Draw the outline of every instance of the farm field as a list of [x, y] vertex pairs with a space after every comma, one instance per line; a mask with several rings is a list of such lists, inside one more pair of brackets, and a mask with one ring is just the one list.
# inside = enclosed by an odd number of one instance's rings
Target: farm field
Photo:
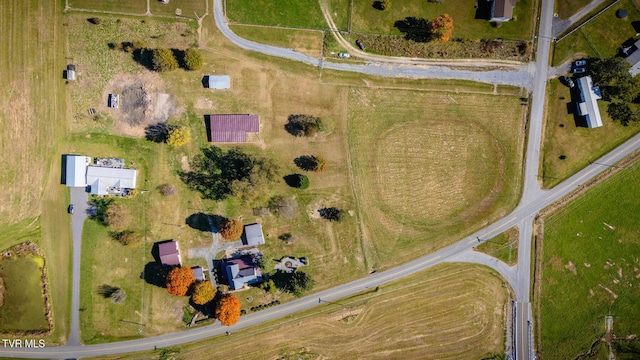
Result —
[[605, 334], [604, 316], [614, 316], [612, 332], [617, 339], [623, 339], [639, 332], [640, 316], [637, 300], [640, 295], [640, 250], [637, 236], [640, 188], [632, 185], [640, 181], [640, 171], [637, 161], [570, 203], [565, 207], [547, 216], [543, 221], [544, 229], [542, 267], [542, 287], [538, 302], [538, 317], [541, 330], [539, 334], [540, 354], [544, 359], [561, 359], [574, 358], [588, 351], [598, 338]]
[[484, 39], [501, 38], [507, 40], [530, 40], [533, 30], [533, 22], [534, 18], [531, 14], [536, 11], [533, 0], [519, 0], [514, 10], [514, 21], [505, 22], [501, 27], [493, 27], [487, 19], [476, 19], [475, 1], [466, 0], [459, 2], [445, 1], [441, 3], [436, 3], [418, 0], [393, 1], [392, 6], [386, 11], [381, 11], [374, 8], [371, 1], [365, 0], [353, 0], [352, 31], [358, 33], [385, 34], [399, 35], [403, 33], [395, 25], [396, 21], [401, 21], [408, 17], [423, 18], [429, 22], [439, 15], [448, 14], [453, 18], [454, 22], [453, 38], [470, 39]]
[[324, 32], [315, 30], [305, 30], [289, 29], [236, 25], [231, 25], [230, 27], [234, 33], [243, 38], [260, 43], [286, 48], [292, 49], [316, 58], [322, 57]]
[[307, 29], [325, 29], [328, 27], [322, 14], [318, 1], [307, 1], [285, 0], [274, 1], [264, 0], [226, 0], [226, 13], [230, 23], [261, 25], [296, 28]]
[[[504, 353], [505, 313], [509, 299], [508, 293], [495, 273], [482, 266], [466, 264], [449, 264], [442, 265], [402, 280], [321, 307], [319, 313], [317, 309], [294, 315], [289, 318], [236, 332], [229, 336], [222, 336], [191, 344], [153, 352], [119, 355], [118, 358], [153, 359], [164, 351], [182, 357], [193, 358], [206, 357], [214, 348], [217, 357], [228, 358], [301, 358], [305, 359], [326, 358], [356, 358], [363, 359], [394, 358], [449, 359], [474, 359], [487, 358]], [[454, 298], [456, 307], [449, 306]]]
[[476, 250], [494, 257], [502, 261], [511, 266], [517, 264], [518, 256], [518, 248], [519, 232], [517, 227], [512, 227], [506, 231], [484, 242], [475, 248]]
[[[0, 58], [0, 80], [4, 85], [0, 90], [0, 139], [0, 150], [5, 158], [3, 170], [0, 174], [0, 195], [3, 199], [0, 208], [0, 252], [14, 245], [29, 240], [37, 244], [40, 248], [47, 264], [54, 320], [54, 332], [44, 338], [50, 344], [58, 343], [66, 337], [69, 300], [70, 228], [67, 214], [63, 211], [68, 203], [68, 195], [60, 185], [58, 156], [69, 122], [67, 116], [66, 91], [62, 72], [66, 65], [64, 52], [67, 33], [63, 25], [60, 3], [31, 0], [3, 3], [0, 13], [0, 33], [10, 34], [0, 44], [0, 50], [5, 54], [13, 55]], [[14, 325], [5, 323], [4, 329]], [[27, 18], [38, 21], [23, 21]]]
[[[552, 61], [553, 66], [558, 66], [567, 61], [582, 57], [608, 58], [617, 55], [622, 43], [635, 36], [636, 32], [630, 19], [636, 19], [640, 17], [640, 10], [632, 0], [621, 0], [621, 1], [562, 40], [556, 42], [553, 50]], [[618, 19], [616, 16], [616, 11], [623, 8], [629, 12], [629, 17], [625, 19]]]
[[640, 127], [634, 124], [625, 127], [611, 120], [606, 111], [608, 102], [599, 101], [599, 107], [603, 122], [603, 127], [592, 129], [577, 126], [573, 115], [568, 113], [568, 104], [571, 100], [569, 88], [561, 84], [558, 80], [549, 80], [548, 91], [548, 98], [547, 115], [544, 133], [542, 166], [543, 188], [551, 188], [597, 159], [613, 149], [640, 131]]
[[149, 0], [149, 9], [152, 15], [175, 16], [180, 11], [180, 18], [190, 18], [195, 19], [204, 15], [207, 10], [207, 0], [172, 0], [167, 4], [165, 4], [160, 1], [153, 1]]
[[363, 242], [368, 265], [373, 269], [382, 269], [428, 253], [452, 243], [460, 237], [507, 214], [516, 204], [519, 196], [523, 138], [524, 111], [518, 97], [471, 94], [424, 93], [419, 91], [351, 89], [349, 96], [350, 110], [349, 129], [350, 149], [356, 196], [363, 221]]
[[147, 9], [147, 0], [120, 0], [104, 1], [82, 0], [66, 0], [67, 6], [74, 9], [88, 9], [100, 11], [115, 12], [135, 14], [141, 15], [146, 13]]

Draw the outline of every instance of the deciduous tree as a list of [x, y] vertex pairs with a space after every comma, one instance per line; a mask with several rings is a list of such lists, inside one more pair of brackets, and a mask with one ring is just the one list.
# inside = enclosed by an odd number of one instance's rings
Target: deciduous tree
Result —
[[431, 33], [432, 38], [441, 42], [446, 42], [450, 40], [454, 28], [453, 24], [453, 20], [448, 14], [444, 14], [437, 17], [432, 21], [430, 25]]
[[142, 235], [140, 232], [129, 230], [125, 230], [123, 231], [117, 232], [113, 234], [113, 238], [117, 241], [126, 246], [133, 247], [140, 245], [144, 240]]
[[109, 226], [116, 230], [122, 230], [127, 227], [130, 220], [130, 216], [129, 212], [125, 206], [120, 202], [114, 201], [109, 203], [104, 214], [103, 219], [104, 223]]
[[184, 267], [176, 267], [171, 270], [167, 275], [166, 284], [167, 290], [170, 294], [178, 296], [182, 296], [186, 295], [190, 287], [195, 280], [194, 276], [190, 268]]
[[241, 303], [238, 298], [233, 295], [228, 295], [228, 294], [221, 297], [216, 307], [215, 315], [222, 325], [229, 326], [236, 324], [240, 316]]
[[201, 53], [199, 49], [195, 48], [189, 48], [185, 51], [184, 58], [184, 64], [187, 70], [198, 70], [202, 68], [203, 62], [203, 58]]
[[187, 144], [191, 141], [191, 133], [189, 128], [184, 126], [173, 126], [169, 131], [169, 133], [166, 142], [169, 145], [178, 147], [179, 146], [183, 146]]
[[152, 65], [154, 70], [161, 72], [166, 72], [176, 70], [179, 66], [179, 65], [173, 53], [170, 49], [164, 48], [155, 48], [152, 53]]
[[210, 281], [198, 281], [193, 286], [191, 299], [195, 304], [202, 305], [206, 304], [214, 298], [216, 293], [216, 289], [213, 286]]
[[233, 241], [237, 240], [241, 237], [244, 227], [242, 222], [238, 219], [228, 219], [222, 223], [219, 230], [221, 235], [226, 239]]

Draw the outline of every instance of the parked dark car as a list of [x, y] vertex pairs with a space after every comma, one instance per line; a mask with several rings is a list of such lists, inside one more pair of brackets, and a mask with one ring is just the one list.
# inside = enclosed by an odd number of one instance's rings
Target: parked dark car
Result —
[[71, 203], [68, 207], [68, 213], [73, 215], [74, 213], [74, 205], [72, 204]]
[[365, 50], [365, 46], [361, 40], [359, 39], [357, 39], [356, 42], [357, 46], [362, 50]]
[[559, 79], [561, 83], [569, 87], [569, 88], [573, 88], [575, 85], [572, 79], [567, 76], [561, 76]]

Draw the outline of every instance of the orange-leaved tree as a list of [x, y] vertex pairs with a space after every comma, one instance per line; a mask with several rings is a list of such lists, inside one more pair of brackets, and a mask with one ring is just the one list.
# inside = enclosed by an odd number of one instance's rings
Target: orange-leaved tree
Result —
[[234, 241], [239, 239], [241, 237], [244, 227], [242, 223], [239, 219], [229, 219], [222, 223], [219, 230], [221, 234], [225, 239]]
[[192, 294], [191, 298], [194, 303], [199, 305], [203, 305], [210, 301], [215, 297], [216, 291], [211, 282], [207, 281], [200, 281], [195, 283], [192, 290]]
[[448, 14], [444, 14], [435, 18], [431, 23], [431, 35], [434, 40], [438, 40], [441, 42], [446, 42], [450, 40], [454, 28], [453, 23], [453, 19]]
[[168, 274], [166, 280], [166, 284], [167, 290], [170, 294], [178, 296], [182, 296], [186, 295], [191, 285], [195, 280], [195, 278], [190, 268], [175, 267]]
[[216, 318], [220, 321], [222, 325], [229, 326], [234, 325], [239, 320], [241, 304], [239, 299], [233, 295], [224, 295], [218, 302], [216, 307], [215, 314]]

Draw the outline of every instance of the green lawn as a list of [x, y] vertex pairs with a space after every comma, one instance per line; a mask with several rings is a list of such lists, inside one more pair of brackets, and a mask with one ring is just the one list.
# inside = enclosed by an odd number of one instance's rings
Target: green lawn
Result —
[[472, 0], [456, 1], [445, 1], [441, 3], [434, 3], [423, 0], [394, 0], [389, 10], [385, 11], [376, 10], [372, 5], [372, 1], [366, 0], [354, 0], [353, 20], [352, 31], [362, 33], [385, 34], [402, 34], [394, 25], [396, 21], [402, 20], [408, 17], [424, 18], [429, 21], [442, 14], [449, 14], [454, 20], [453, 38], [472, 39], [487, 39], [498, 38], [514, 40], [527, 40], [531, 38], [533, 27], [535, 6], [533, 0], [519, 0], [514, 10], [514, 20], [505, 23], [499, 28], [493, 27], [487, 19], [475, 19], [476, 13], [474, 6], [477, 2]]
[[[196, 13], [198, 17], [202, 17], [207, 9], [207, 0], [172, 0], [166, 4], [156, 0], [149, 0], [150, 12], [154, 15], [172, 16], [177, 14], [178, 11], [181, 17], [196, 19]], [[212, 16], [213, 9], [209, 9], [209, 16]]]
[[230, 22], [245, 24], [265, 25], [309, 29], [324, 29], [328, 28], [321, 11], [320, 6], [317, 0], [307, 0], [303, 1], [293, 0], [280, 0], [276, 1], [266, 0], [226, 0], [226, 12]]
[[483, 242], [483, 243], [475, 248], [475, 250], [485, 253], [502, 261], [511, 266], [517, 264], [518, 254], [518, 248], [519, 232], [517, 227], [513, 227], [495, 237]]
[[634, 185], [640, 180], [640, 168], [636, 162], [605, 182], [590, 190], [564, 208], [547, 217], [544, 221], [542, 284], [540, 299], [541, 357], [547, 359], [566, 359], [573, 358], [588, 350], [593, 342], [606, 331], [603, 316], [610, 315], [614, 317], [613, 332], [618, 338], [640, 332], [640, 309], [637, 301], [640, 296], [640, 250], [638, 236], [638, 214], [640, 210], [640, 187]]
[[301, 52], [313, 57], [318, 58], [322, 57], [324, 32], [317, 30], [310, 30], [288, 29], [237, 25], [231, 25], [230, 27], [234, 33], [243, 38], [260, 43], [291, 49]]
[[[579, 57], [592, 57], [605, 58], [615, 56], [623, 42], [633, 37], [636, 33], [632, 25], [633, 19], [640, 18], [640, 11], [631, 0], [623, 0], [618, 3], [570, 35], [555, 44], [552, 62], [553, 66], [558, 66], [566, 61]], [[623, 8], [629, 11], [629, 16], [625, 19], [618, 19], [615, 14], [617, 10]]]
[[373, 268], [385, 268], [433, 251], [444, 246], [506, 214], [515, 206], [519, 198], [522, 148], [523, 108], [518, 97], [471, 94], [460, 94], [394, 90], [353, 89], [350, 96], [349, 141], [355, 188], [358, 205], [364, 224], [363, 235], [367, 259]]
[[549, 81], [548, 90], [548, 103], [543, 148], [542, 168], [543, 184], [544, 188], [551, 188], [597, 159], [613, 149], [640, 131], [640, 126], [633, 124], [626, 127], [612, 121], [606, 112], [607, 103], [603, 101], [598, 102], [603, 122], [603, 127], [592, 129], [584, 127], [577, 127], [573, 115], [568, 113], [568, 104], [570, 100], [569, 88], [561, 84], [556, 78]]
[[591, 2], [591, 0], [566, 0], [560, 1], [554, 3], [556, 7], [556, 11], [560, 19], [566, 19], [572, 15]]

